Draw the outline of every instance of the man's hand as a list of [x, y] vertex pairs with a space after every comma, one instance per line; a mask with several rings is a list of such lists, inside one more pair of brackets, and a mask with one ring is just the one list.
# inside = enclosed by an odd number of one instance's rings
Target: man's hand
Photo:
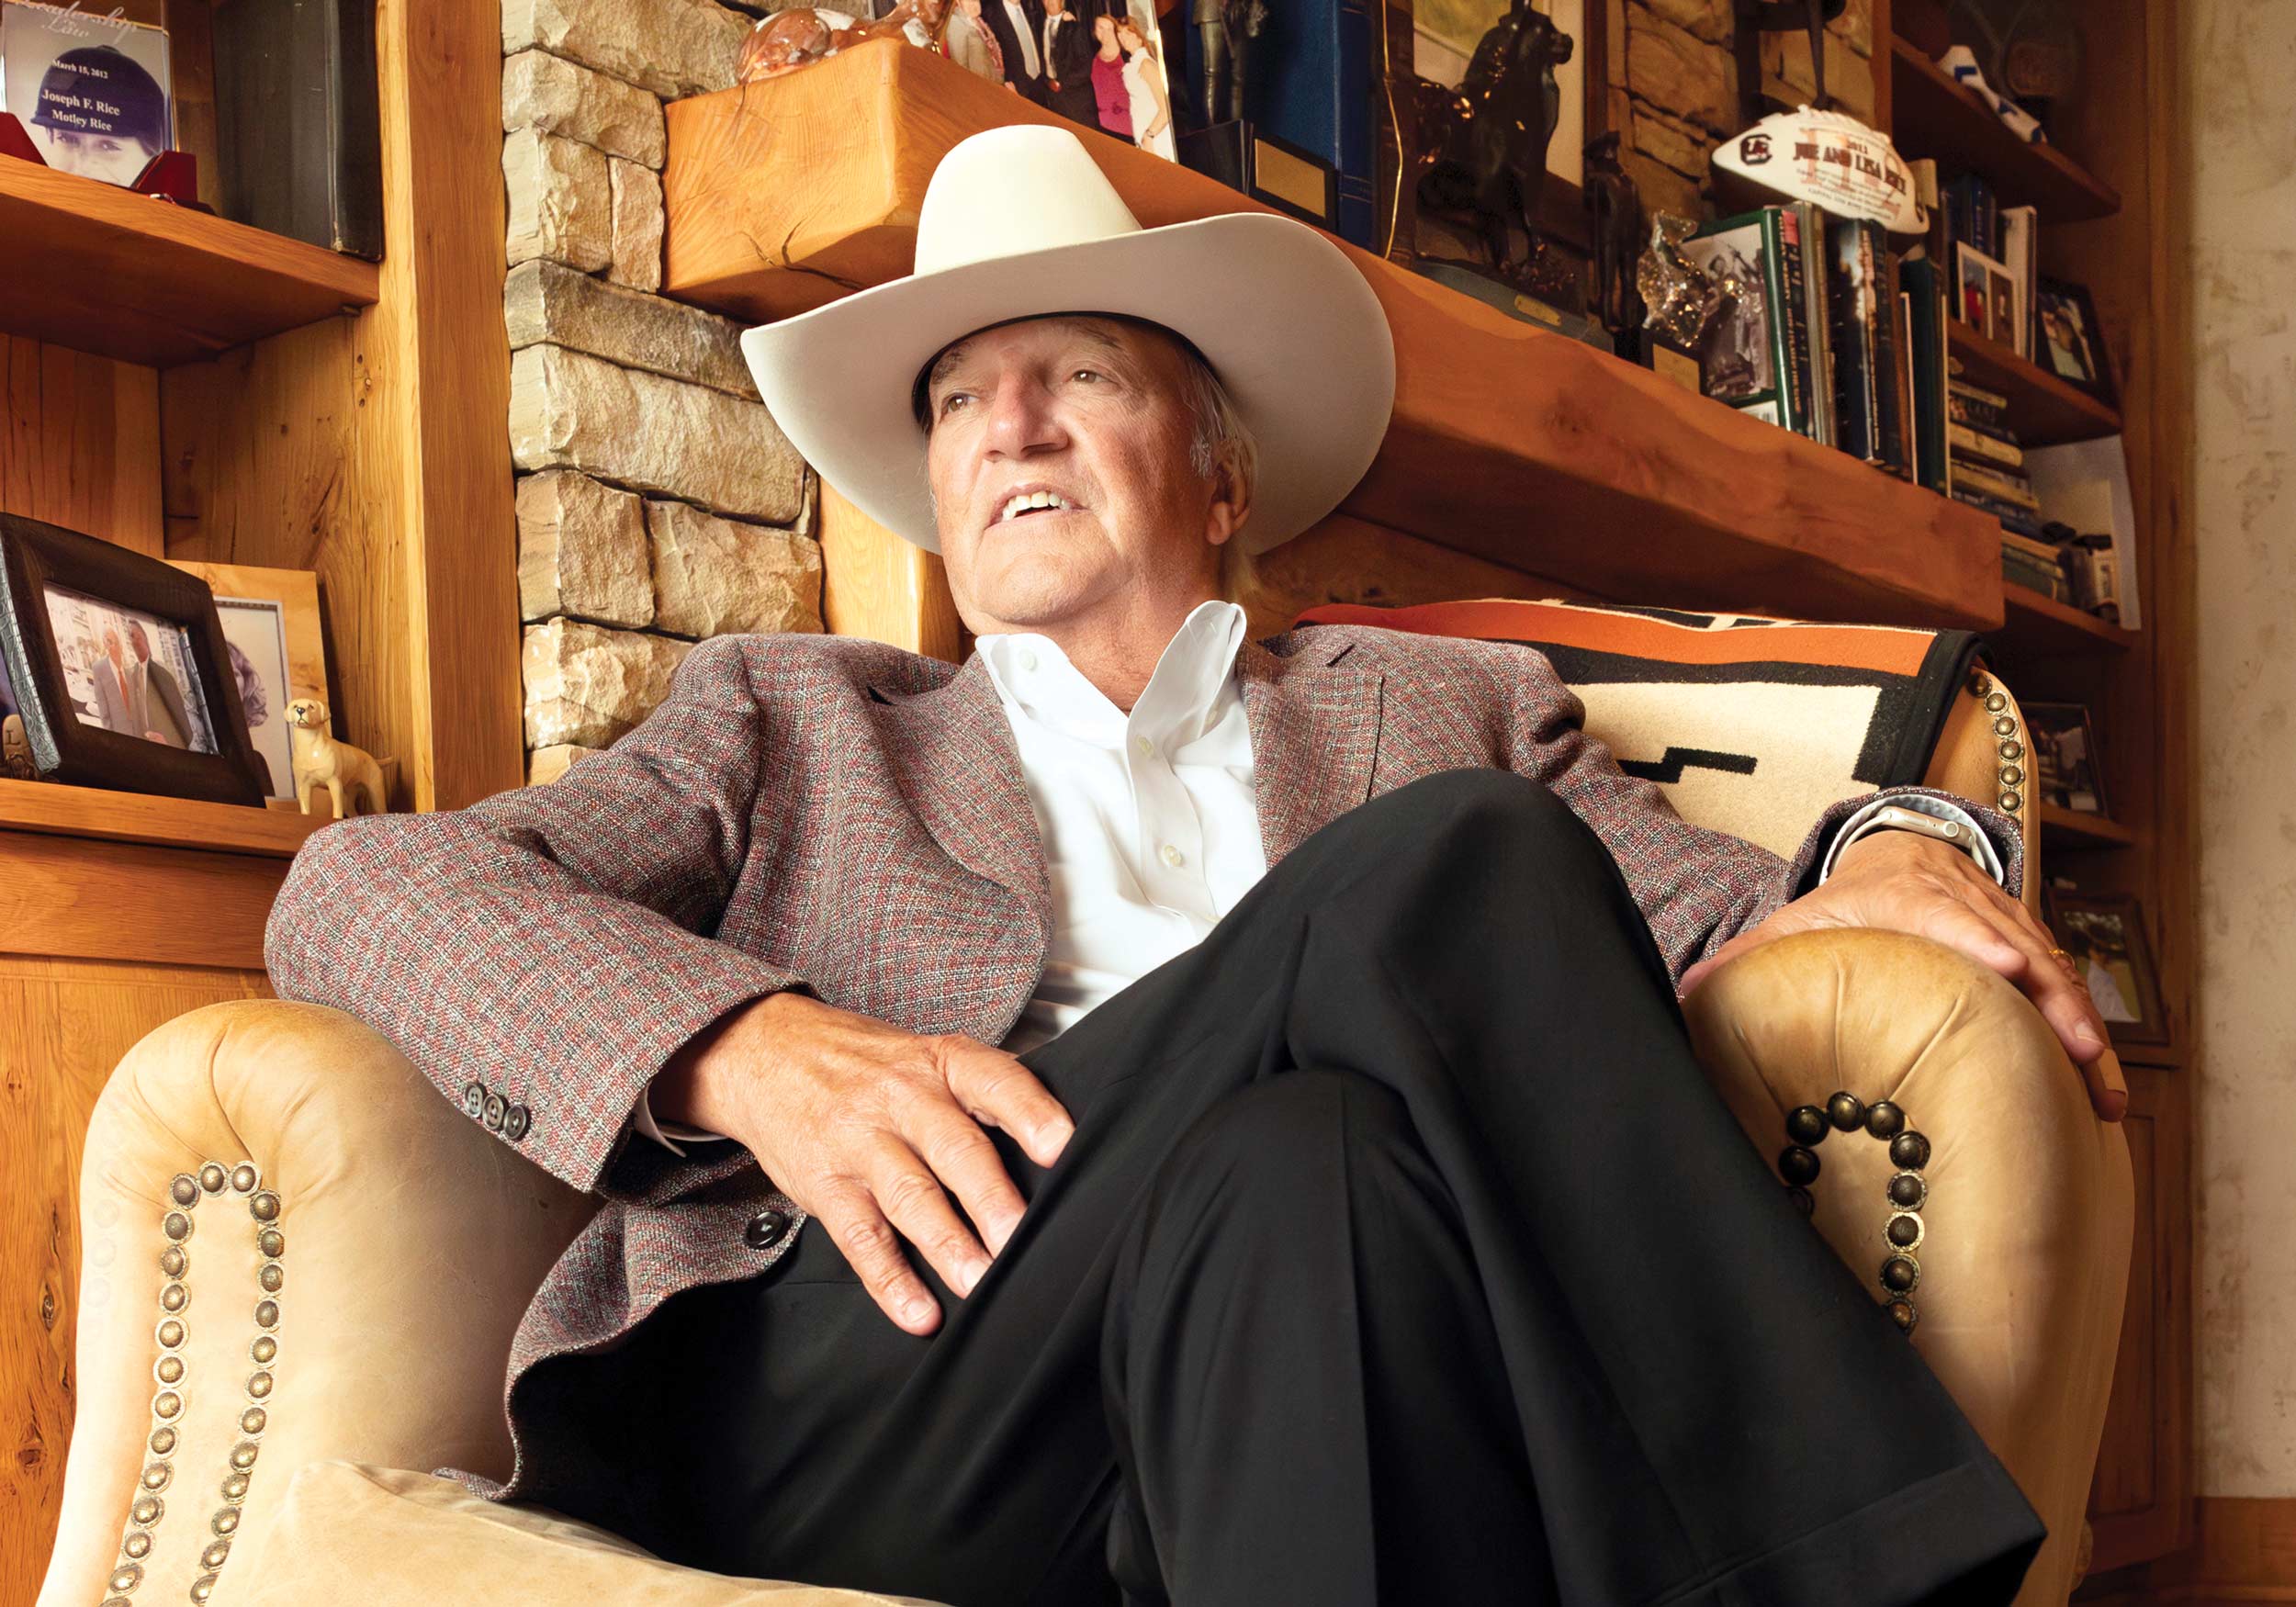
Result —
[[2108, 1059], [2105, 1028], [2075, 969], [2053, 956], [2053, 940], [2025, 909], [1965, 854], [1936, 840], [1906, 831], [1882, 831], [1860, 838], [1842, 851], [1824, 885], [1788, 904], [1683, 972], [1682, 992], [1685, 997], [1715, 969], [1750, 950], [1794, 932], [1831, 927], [1864, 927], [1924, 935], [1971, 956], [2017, 984], [2043, 1013], [2085, 1078], [2093, 1107], [2104, 1120], [2120, 1121], [2129, 1103], [2125, 1084]]
[[[1007, 1130], [1039, 1166], [1051, 1167], [1074, 1129], [1066, 1111], [1016, 1056], [954, 1034], [927, 1038], [794, 993], [782, 992], [731, 1013], [681, 1050], [654, 1081], [656, 1116], [692, 1122], [746, 1143], [773, 1183], [823, 1225], [884, 1311], [903, 1330], [924, 1335], [938, 1328], [940, 1307], [903, 1254], [901, 1237], [918, 1248], [950, 1287], [967, 1296], [1022, 1218], [1024, 1203], [981, 1123]], [[951, 1192], [987, 1240], [987, 1250], [952, 1207]]]

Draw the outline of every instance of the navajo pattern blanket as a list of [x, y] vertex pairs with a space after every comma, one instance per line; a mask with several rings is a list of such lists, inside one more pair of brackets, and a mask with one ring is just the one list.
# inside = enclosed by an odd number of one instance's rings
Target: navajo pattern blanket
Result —
[[1518, 643], [1543, 652], [1586, 708], [1585, 729], [1610, 747], [1623, 771], [1658, 782], [1684, 820], [1746, 838], [1786, 857], [1829, 804], [1893, 786], [1922, 785], [1948, 713], [1983, 645], [1975, 632], [1814, 623], [1747, 614], [1499, 599], [1440, 602], [1399, 608], [1326, 603], [1305, 611], [1297, 624], [1356, 624], [1424, 634]]

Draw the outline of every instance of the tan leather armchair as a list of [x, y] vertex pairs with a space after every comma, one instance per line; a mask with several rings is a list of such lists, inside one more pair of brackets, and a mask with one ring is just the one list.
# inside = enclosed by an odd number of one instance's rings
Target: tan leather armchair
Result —
[[[39, 1607], [160, 1601], [257, 1604], [355, 1600], [373, 1607], [478, 1598], [535, 1607], [580, 1598], [674, 1607], [826, 1607], [885, 1598], [725, 1578], [677, 1568], [542, 1509], [493, 1507], [424, 1472], [446, 1465], [504, 1476], [510, 1456], [501, 1399], [511, 1338], [533, 1291], [593, 1207], [460, 1115], [389, 1045], [349, 1017], [310, 1006], [240, 1001], [188, 1014], [148, 1037], [119, 1065], [96, 1107], [84, 1149], [78, 1419], [72, 1440], [60, 1530]], [[1900, 1106], [1931, 1141], [1913, 1340], [2050, 1527], [2020, 1603], [2063, 1602], [2077, 1575], [2085, 1505], [2113, 1369], [2132, 1233], [2132, 1182], [2122, 1132], [2093, 1118], [2081, 1081], [2038, 1012], [1999, 976], [1927, 939], [1885, 932], [1806, 933], [1764, 946], [1716, 972], [1688, 1003], [1690, 1025], [1714, 1082], [1767, 1161], [1784, 1147], [1786, 1113], [1842, 1090]], [[1861, 1132], [1836, 1132], [1824, 1146], [1812, 1221], [1879, 1298], [1888, 1147]], [[1965, 698], [1941, 740], [1931, 784], [1990, 799], [1996, 761], [1988, 715]], [[172, 1281], [189, 1293], [180, 1311], [163, 1309]], [[162, 1269], [171, 1251], [185, 1257], [180, 1279]], [[2029, 886], [2039, 884], [2028, 824]]]

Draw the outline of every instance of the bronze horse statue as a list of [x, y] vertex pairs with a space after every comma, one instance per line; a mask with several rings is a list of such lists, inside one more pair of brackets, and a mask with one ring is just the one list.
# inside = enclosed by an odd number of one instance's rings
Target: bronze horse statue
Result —
[[[1537, 212], [1546, 174], [1546, 152], [1560, 114], [1556, 69], [1571, 59], [1575, 42], [1527, 0], [1514, 0], [1510, 9], [1480, 40], [1458, 91], [1421, 81], [1417, 106], [1420, 157], [1415, 196], [1423, 211], [1470, 217], [1486, 245], [1492, 267], [1506, 279], [1522, 278], [1538, 251]], [[1511, 226], [1519, 222], [1526, 240], [1519, 260], [1512, 250]]]

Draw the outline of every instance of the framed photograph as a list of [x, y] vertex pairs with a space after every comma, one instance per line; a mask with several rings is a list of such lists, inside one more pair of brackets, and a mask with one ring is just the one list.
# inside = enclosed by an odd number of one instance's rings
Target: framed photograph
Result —
[[2168, 1026], [2146, 935], [2141, 903], [2132, 894], [2075, 891], [2051, 886], [2044, 890], [2045, 916], [2058, 944], [2071, 954], [2115, 1045], [2168, 1043]]
[[0, 512], [0, 648], [34, 770], [40, 778], [80, 785], [262, 806], [259, 772], [233, 680], [222, 627], [207, 584], [164, 563], [72, 530]]
[[2093, 303], [2086, 287], [2043, 277], [2036, 285], [2038, 338], [2033, 361], [2053, 374], [2110, 406], [2117, 406], [2116, 394]]
[[2015, 279], [2005, 264], [1964, 243], [1955, 243], [1958, 293], [1955, 312], [1961, 320], [2003, 344], [2013, 344], [2018, 296]]
[[133, 186], [158, 154], [173, 146], [171, 73], [163, 0], [116, 0], [104, 10], [25, 0], [0, 0], [0, 110], [15, 116], [49, 167], [126, 187]]
[[329, 703], [317, 574], [306, 571], [183, 561], [170, 566], [203, 580], [213, 593], [236, 691], [268, 800], [291, 805], [297, 802], [286, 708], [292, 700], [310, 698]]
[[2031, 702], [2020, 705], [2028, 728], [2033, 771], [2030, 792], [2046, 802], [2077, 812], [2110, 817], [2101, 781], [2095, 735], [2088, 707], [2078, 703]]

